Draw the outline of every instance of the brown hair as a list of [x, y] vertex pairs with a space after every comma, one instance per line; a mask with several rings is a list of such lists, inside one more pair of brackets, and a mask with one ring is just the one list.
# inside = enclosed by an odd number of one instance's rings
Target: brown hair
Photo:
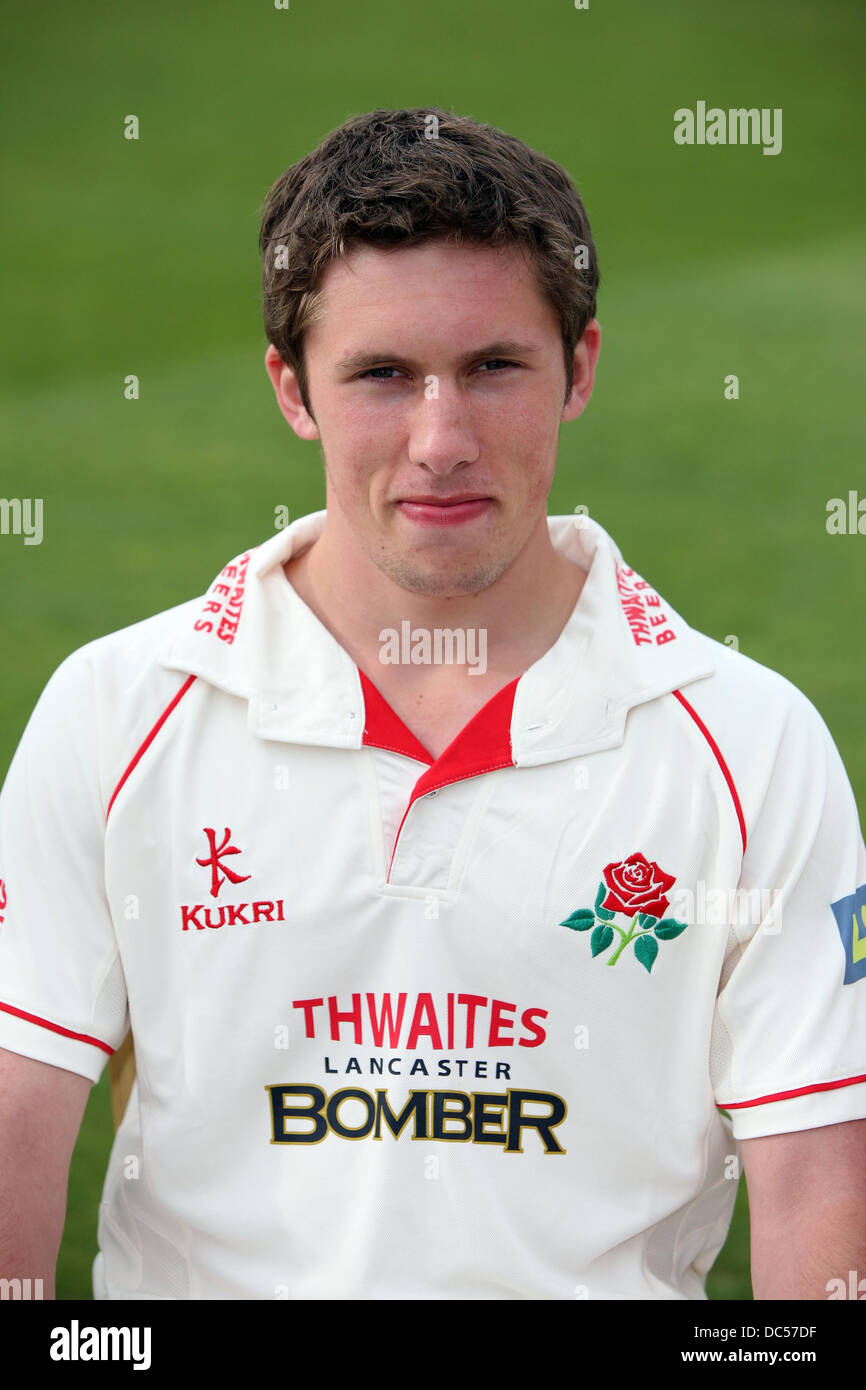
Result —
[[498, 128], [435, 107], [400, 110], [379, 109], [350, 119], [280, 177], [271, 188], [263, 208], [259, 244], [263, 259], [263, 314], [268, 339], [296, 375], [303, 404], [311, 414], [301, 338], [321, 304], [320, 279], [328, 263], [362, 242], [382, 247], [411, 245], [436, 237], [495, 245], [518, 244], [529, 251], [540, 289], [555, 309], [561, 326], [566, 375], [566, 398], [573, 384], [573, 352], [595, 312], [599, 276], [596, 251], [584, 205], [571, 179], [558, 164]]

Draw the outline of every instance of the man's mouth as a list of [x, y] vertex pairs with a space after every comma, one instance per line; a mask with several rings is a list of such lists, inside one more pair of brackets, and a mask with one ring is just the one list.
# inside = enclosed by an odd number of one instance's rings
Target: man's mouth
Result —
[[398, 510], [411, 521], [419, 525], [445, 526], [461, 524], [481, 516], [492, 504], [492, 498], [483, 494], [465, 493], [446, 496], [427, 495], [400, 500], [397, 504]]

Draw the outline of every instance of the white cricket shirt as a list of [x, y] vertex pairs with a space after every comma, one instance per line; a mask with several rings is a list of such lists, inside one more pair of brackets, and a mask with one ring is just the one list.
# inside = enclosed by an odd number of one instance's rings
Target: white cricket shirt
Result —
[[290, 585], [281, 565], [321, 533], [324, 511], [304, 517], [224, 568], [204, 596], [78, 649], [52, 675], [25, 730], [0, 798], [0, 1046], [96, 1079], [132, 1027], [138, 1077], [112, 1151], [100, 1212], [95, 1291], [99, 1298], [697, 1299], [727, 1231], [736, 1193], [736, 1140], [866, 1117], [866, 857], [853, 795], [833, 742], [815, 708], [785, 679], [689, 628], [590, 518], [549, 517], [554, 545], [589, 574], [567, 625], [548, 653], [490, 700], [435, 763]]

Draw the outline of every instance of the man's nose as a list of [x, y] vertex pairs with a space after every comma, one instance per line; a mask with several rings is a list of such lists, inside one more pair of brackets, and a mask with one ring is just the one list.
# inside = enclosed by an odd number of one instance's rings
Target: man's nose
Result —
[[411, 462], [424, 465], [435, 472], [446, 472], [462, 463], [476, 461], [481, 453], [477, 429], [473, 421], [471, 406], [457, 383], [434, 375], [426, 377], [424, 393], [414, 406], [410, 429], [409, 452]]

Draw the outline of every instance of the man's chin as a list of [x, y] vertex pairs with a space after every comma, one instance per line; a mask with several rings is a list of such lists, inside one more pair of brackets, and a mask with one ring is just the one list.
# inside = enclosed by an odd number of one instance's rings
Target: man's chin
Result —
[[492, 564], [468, 563], [462, 566], [422, 567], [415, 561], [393, 557], [386, 559], [380, 556], [376, 560], [378, 568], [399, 587], [411, 593], [444, 599], [465, 597], [477, 594], [488, 588], [499, 579], [507, 567], [507, 563]]

